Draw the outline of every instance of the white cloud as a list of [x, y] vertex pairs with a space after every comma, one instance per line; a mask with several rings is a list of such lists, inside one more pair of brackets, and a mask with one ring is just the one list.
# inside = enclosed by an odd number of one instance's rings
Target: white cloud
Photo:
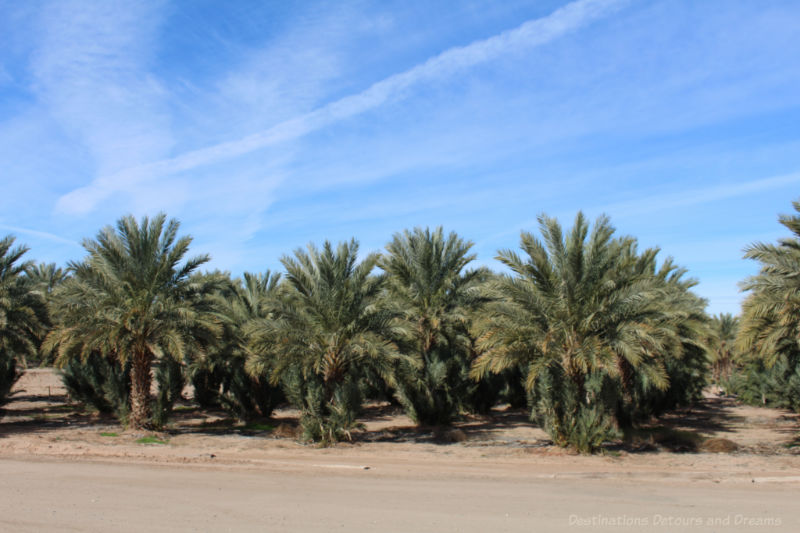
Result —
[[6, 231], [28, 235], [51, 241], [78, 246], [78, 243], [74, 241], [51, 233], [28, 228], [21, 227], [2, 224], [0, 224], [0, 228]]
[[800, 172], [743, 182], [725, 184], [717, 186], [692, 189], [678, 192], [649, 196], [630, 201], [610, 204], [592, 209], [591, 212], [598, 212], [613, 213], [617, 216], [631, 216], [680, 207], [686, 207], [700, 204], [709, 203], [783, 187], [800, 182]]
[[[110, 1], [76, 1], [55, 1], [42, 7], [37, 31], [39, 43], [32, 56], [33, 85], [35, 93], [64, 131], [84, 146], [91, 156], [98, 174], [108, 176], [151, 160], [163, 158], [168, 153], [173, 141], [169, 132], [169, 117], [163, 106], [164, 90], [147, 72], [152, 58], [152, 48], [163, 15], [160, 2]], [[78, 196], [85, 205], [92, 205], [104, 196], [84, 193]]]
[[324, 98], [332, 83], [342, 73], [344, 60], [341, 48], [353, 37], [353, 16], [336, 11], [306, 20], [296, 21], [287, 29], [270, 38], [262, 48], [240, 50], [238, 62], [214, 84], [212, 100], [220, 107], [219, 112], [225, 114], [236, 123], [236, 129], [250, 132], [264, 129], [265, 124], [274, 124], [313, 109]]
[[74, 190], [59, 199], [57, 207], [61, 211], [75, 213], [87, 213], [115, 192], [133, 187], [142, 180], [178, 173], [245, 155], [255, 151], [299, 138], [337, 122], [367, 112], [388, 102], [404, 98], [413, 86], [436, 79], [450, 76], [465, 69], [490, 61], [512, 51], [541, 45], [579, 28], [616, 9], [624, 2], [620, 0], [578, 0], [559, 9], [548, 16], [527, 22], [516, 28], [462, 47], [451, 48], [417, 66], [379, 81], [360, 93], [345, 97], [315, 110], [284, 121], [268, 129], [239, 139], [184, 153], [175, 157], [133, 167], [112, 174], [104, 173], [88, 186]]

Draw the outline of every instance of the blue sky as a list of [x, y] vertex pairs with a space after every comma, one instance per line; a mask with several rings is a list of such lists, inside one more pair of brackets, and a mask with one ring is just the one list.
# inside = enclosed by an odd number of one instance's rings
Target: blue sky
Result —
[[137, 216], [163, 211], [181, 220], [183, 231], [194, 236], [193, 252], [213, 255], [212, 267], [239, 272], [279, 268], [279, 257], [309, 242], [358, 238], [364, 250], [378, 250], [402, 228], [442, 225], [475, 242], [480, 264], [500, 268], [493, 258], [499, 248], [517, 248], [520, 230], [536, 230], [536, 216], [544, 211], [570, 225], [578, 209], [593, 217], [606, 212], [620, 233], [637, 236], [643, 246], [659, 246], [700, 281], [696, 291], [709, 300], [709, 312], [737, 312], [741, 297], [737, 283], [757, 267], [741, 259], [743, 247], [755, 241], [772, 241], [786, 234], [776, 221], [800, 195], [800, 49], [796, 37], [800, 8], [796, 1], [502, 1], [180, 2], [0, 0], [0, 235], [10, 233], [32, 249], [27, 258], [61, 264], [84, 255], [79, 241], [130, 212]]

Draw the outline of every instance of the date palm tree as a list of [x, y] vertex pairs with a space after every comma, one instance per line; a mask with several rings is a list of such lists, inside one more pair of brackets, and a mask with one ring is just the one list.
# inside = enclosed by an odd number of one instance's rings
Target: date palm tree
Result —
[[[635, 240], [629, 237], [614, 238], [614, 230], [607, 217], [599, 217], [591, 231], [583, 213], [578, 213], [572, 229], [566, 236], [557, 220], [541, 215], [539, 221], [543, 242], [527, 232], [522, 232], [521, 243], [525, 258], [510, 250], [500, 251], [497, 258], [514, 273], [502, 276], [494, 287], [502, 301], [494, 306], [485, 323], [481, 345], [483, 353], [477, 358], [472, 371], [475, 377], [515, 367], [525, 368], [527, 389], [536, 400], [535, 413], [559, 445], [572, 444], [585, 451], [591, 451], [611, 429], [608, 416], [619, 418], [620, 406], [633, 397], [637, 381], [649, 389], [666, 390], [670, 382], [664, 354], [682, 351], [683, 345], [670, 310], [669, 267], [660, 277], [654, 274], [656, 250], [637, 251]], [[580, 429], [593, 442], [575, 443], [576, 428]]]
[[214, 304], [219, 316], [223, 319], [223, 331], [219, 344], [192, 359], [190, 370], [196, 401], [200, 395], [201, 404], [217, 403], [241, 420], [269, 417], [276, 403], [281, 397], [279, 389], [270, 384], [268, 371], [261, 375], [250, 375], [245, 368], [248, 341], [244, 330], [249, 322], [259, 319], [269, 319], [273, 300], [278, 289], [281, 276], [268, 271], [256, 274], [245, 272], [242, 279], [231, 280], [227, 274], [214, 273], [224, 279], [224, 288], [214, 295]]
[[52, 364], [51, 355], [42, 350], [42, 344], [45, 336], [57, 321], [59, 317], [50, 312], [52, 304], [54, 292], [58, 286], [66, 280], [68, 276], [67, 271], [59, 267], [54, 263], [39, 263], [37, 264], [31, 264], [26, 268], [25, 275], [30, 281], [32, 287], [37, 291], [41, 293], [44, 299], [46, 306], [48, 318], [48, 327], [41, 331], [38, 342], [39, 346], [38, 352], [36, 355], [36, 363], [40, 365]]
[[793, 206], [797, 214], [779, 216], [779, 222], [792, 232], [792, 237], [780, 239], [777, 245], [765, 243], [756, 243], [746, 248], [744, 257], [758, 261], [761, 265], [759, 273], [747, 279], [742, 285], [743, 290], [749, 293], [743, 304], [740, 330], [737, 339], [742, 352], [754, 355], [771, 366], [784, 357], [794, 366], [800, 365], [800, 201], [794, 201]]
[[713, 348], [711, 353], [712, 365], [712, 379], [717, 387], [721, 388], [723, 382], [727, 382], [731, 377], [733, 370], [736, 355], [735, 344], [739, 321], [737, 317], [729, 313], [721, 313], [711, 318], [711, 326], [713, 334], [711, 341]]
[[329, 443], [351, 436], [350, 431], [357, 427], [356, 416], [361, 406], [360, 380], [368, 368], [390, 380], [393, 361], [399, 357], [397, 347], [389, 339], [397, 333], [394, 323], [397, 313], [381, 305], [380, 298], [385, 278], [372, 275], [378, 259], [378, 254], [369, 254], [358, 262], [358, 242], [352, 240], [335, 246], [326, 241], [321, 249], [309, 244], [307, 251], [298, 248], [293, 257], [283, 257], [281, 261], [286, 270], [286, 281], [281, 296], [275, 299], [269, 317], [254, 320], [249, 327], [252, 354], [247, 365], [254, 376], [270, 371], [274, 383], [282, 382], [288, 398], [301, 409], [303, 430], [306, 438]]
[[30, 265], [26, 270], [26, 276], [28, 276], [37, 288], [49, 297], [60, 284], [67, 279], [68, 273], [63, 269], [59, 267], [54, 263], [39, 263], [34, 265]]
[[180, 363], [191, 351], [200, 351], [215, 341], [220, 332], [219, 322], [214, 315], [208, 297], [217, 287], [216, 278], [191, 275], [210, 258], [206, 254], [185, 260], [192, 237], [178, 237], [179, 222], [175, 219], [167, 220], [163, 213], [152, 218], [144, 217], [138, 222], [132, 215], [121, 218], [114, 228], [109, 226], [101, 230], [94, 239], [86, 239], [82, 244], [89, 254], [83, 261], [69, 263], [72, 276], [57, 289], [56, 311], [61, 317], [61, 324], [47, 337], [46, 344], [57, 349], [58, 361], [63, 364], [71, 357], [87, 358], [92, 353], [116, 359], [123, 365], [130, 360], [130, 392], [131, 408], [128, 423], [133, 429], [152, 427], [150, 394], [154, 361], [164, 358], [171, 358]]
[[14, 237], [8, 236], [0, 240], [0, 404], [2, 404], [14, 383], [19, 376], [18, 365], [25, 365], [28, 358], [37, 355], [40, 337], [47, 327], [47, 312], [43, 295], [25, 274], [26, 269], [31, 268], [30, 262], [21, 262], [21, 258], [29, 250], [22, 246], [14, 247]]
[[405, 329], [411, 333], [407, 348], [411, 357], [397, 368], [397, 397], [411, 418], [419, 424], [449, 424], [462, 408], [466, 407], [475, 385], [469, 377], [472, 341], [469, 335], [471, 316], [486, 300], [481, 293], [480, 284], [486, 269], [464, 270], [476, 257], [468, 252], [473, 245], [451, 232], [446, 238], [440, 226], [433, 231], [419, 228], [394, 235], [393, 240], [386, 246], [387, 254], [381, 257], [379, 265], [388, 275], [389, 292], [387, 296], [401, 311]]

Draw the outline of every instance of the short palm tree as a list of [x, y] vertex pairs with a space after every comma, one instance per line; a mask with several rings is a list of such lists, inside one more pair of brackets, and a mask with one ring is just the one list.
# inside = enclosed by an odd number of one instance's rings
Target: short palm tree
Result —
[[[591, 229], [582, 213], [578, 213], [572, 229], [566, 236], [557, 220], [541, 215], [539, 219], [543, 242], [526, 232], [522, 232], [521, 245], [527, 258], [508, 250], [500, 251], [498, 257], [514, 274], [502, 276], [495, 286], [500, 302], [494, 306], [483, 328], [482, 352], [473, 366], [473, 375], [477, 377], [515, 367], [525, 369], [527, 390], [537, 399], [537, 415], [559, 444], [571, 443], [587, 451], [596, 446], [610, 428], [607, 415], [617, 415], [609, 406], [633, 395], [636, 375], [651, 388], [665, 390], [670, 382], [663, 355], [668, 350], [682, 347], [667, 317], [664, 302], [668, 293], [664, 282], [653, 275], [654, 249], [638, 254], [633, 238], [613, 238], [614, 229], [606, 217], [600, 217]], [[581, 428], [593, 442], [578, 444], [572, 441], [575, 428]]]
[[26, 274], [38, 289], [49, 296], [61, 283], [67, 279], [68, 273], [63, 269], [59, 267], [54, 263], [39, 263], [34, 265], [30, 265], [26, 270]]
[[66, 280], [68, 276], [67, 271], [59, 267], [54, 263], [39, 263], [29, 265], [25, 272], [25, 276], [29, 279], [32, 287], [43, 295], [48, 312], [48, 328], [42, 331], [39, 341], [39, 350], [37, 354], [37, 363], [41, 365], [46, 364], [53, 364], [50, 355], [41, 350], [41, 345], [45, 335], [58, 319], [58, 316], [49, 312], [51, 307], [54, 292], [58, 286]]
[[721, 313], [711, 318], [711, 327], [713, 335], [710, 343], [714, 349], [711, 351], [712, 377], [717, 387], [721, 387], [722, 382], [729, 380], [732, 374], [736, 351], [735, 344], [739, 321], [737, 317], [729, 313]]
[[131, 408], [128, 424], [134, 428], [151, 428], [151, 375], [154, 362], [163, 358], [172, 358], [180, 363], [189, 352], [203, 350], [204, 346], [214, 342], [220, 331], [219, 322], [214, 315], [206, 297], [218, 287], [213, 278], [192, 277], [193, 273], [210, 258], [204, 255], [183, 261], [191, 242], [191, 237], [178, 237], [179, 222], [175, 219], [167, 220], [163, 213], [151, 218], [145, 217], [139, 222], [130, 215], [117, 221], [116, 228], [106, 227], [99, 232], [94, 240], [86, 239], [83, 244], [89, 255], [82, 261], [69, 264], [72, 275], [57, 291], [56, 309], [61, 317], [60, 325], [47, 337], [46, 344], [57, 349], [59, 363], [63, 363], [72, 357], [86, 358], [93, 353], [131, 363]]
[[40, 337], [47, 327], [47, 315], [45, 301], [43, 295], [25, 274], [26, 269], [31, 268], [30, 262], [19, 262], [28, 249], [24, 247], [13, 247], [15, 238], [8, 236], [0, 240], [0, 403], [1, 405], [19, 375], [17, 364], [25, 365], [28, 358], [37, 355]]
[[396, 379], [398, 399], [412, 419], [419, 424], [449, 424], [466, 403], [476, 384], [469, 378], [472, 340], [469, 336], [470, 316], [486, 301], [479, 288], [486, 269], [464, 270], [476, 255], [468, 253], [473, 244], [452, 233], [445, 237], [441, 226], [433, 231], [419, 228], [394, 235], [378, 265], [387, 273], [389, 289], [387, 297], [401, 310], [404, 327], [410, 334], [407, 350], [412, 357], [399, 366]]
[[390, 380], [393, 360], [399, 356], [396, 346], [389, 339], [396, 334], [394, 323], [397, 314], [380, 305], [380, 297], [384, 283], [384, 278], [372, 275], [378, 259], [378, 254], [369, 254], [359, 262], [357, 241], [352, 240], [334, 247], [327, 240], [321, 249], [309, 244], [307, 251], [298, 248], [293, 257], [285, 257], [281, 260], [286, 270], [286, 281], [281, 296], [275, 299], [269, 317], [254, 320], [247, 329], [253, 344], [248, 367], [255, 376], [270, 371], [274, 383], [283, 382], [289, 400], [302, 409], [302, 421], [305, 437], [327, 443], [350, 437], [350, 430], [357, 426], [355, 418], [361, 405], [359, 381], [368, 368]]
[[792, 232], [792, 237], [779, 240], [778, 244], [756, 243], [745, 249], [745, 258], [757, 260], [761, 265], [759, 273], [747, 279], [742, 285], [743, 290], [749, 293], [742, 306], [742, 317], [737, 341], [742, 353], [755, 355], [770, 367], [783, 358], [793, 367], [800, 365], [800, 201], [794, 201], [793, 206], [798, 215], [780, 215], [779, 222]]
[[225, 288], [214, 295], [214, 304], [219, 316], [223, 319], [223, 331], [219, 344], [199, 356], [193, 357], [190, 366], [196, 396], [204, 394], [209, 397], [200, 401], [204, 403], [217, 402], [241, 420], [269, 417], [276, 403], [280, 398], [280, 391], [270, 384], [268, 371], [261, 375], [250, 375], [245, 369], [248, 341], [244, 330], [249, 322], [260, 319], [269, 319], [273, 300], [278, 289], [281, 276], [267, 271], [261, 275], [245, 272], [241, 280], [231, 280], [225, 275]]

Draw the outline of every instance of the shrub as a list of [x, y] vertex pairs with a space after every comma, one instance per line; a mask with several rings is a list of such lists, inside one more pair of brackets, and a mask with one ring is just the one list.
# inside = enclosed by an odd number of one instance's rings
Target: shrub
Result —
[[356, 418], [360, 411], [362, 400], [358, 379], [349, 378], [337, 384], [332, 394], [325, 390], [325, 382], [314, 374], [304, 379], [300, 372], [291, 372], [286, 376], [284, 390], [289, 401], [301, 410], [300, 428], [302, 440], [319, 442], [322, 446], [328, 446], [342, 440], [352, 440], [352, 432], [364, 428], [357, 422]]
[[0, 406], [4, 405], [8, 401], [8, 397], [13, 386], [19, 378], [21, 374], [18, 370], [17, 366], [17, 362], [15, 358], [11, 357], [4, 353], [0, 352]]
[[246, 372], [243, 358], [232, 361], [222, 381], [222, 393], [219, 397], [220, 404], [227, 411], [240, 420], [247, 421], [257, 418], [269, 418], [276, 405], [284, 399], [280, 389], [271, 385], [266, 379], [252, 376]]
[[178, 362], [171, 358], [164, 358], [157, 365], [155, 371], [155, 377], [158, 388], [158, 391], [153, 410], [152, 421], [154, 428], [162, 428], [166, 423], [176, 401], [182, 397], [182, 391], [185, 384], [185, 379], [183, 373], [183, 366]]
[[123, 366], [118, 362], [104, 357], [96, 353], [92, 353], [84, 360], [71, 358], [61, 371], [61, 377], [71, 399], [83, 404], [90, 405], [102, 413], [116, 415], [122, 424], [126, 423], [130, 407], [130, 363]]

